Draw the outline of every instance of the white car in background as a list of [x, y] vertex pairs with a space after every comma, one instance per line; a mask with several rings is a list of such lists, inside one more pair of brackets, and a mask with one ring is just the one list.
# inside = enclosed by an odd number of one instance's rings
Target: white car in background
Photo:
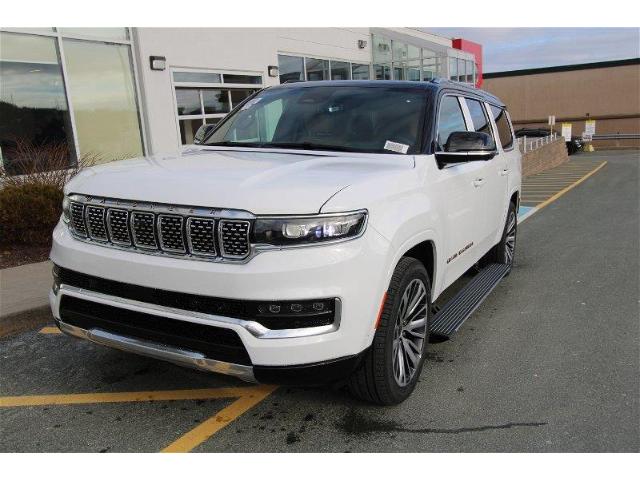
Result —
[[[346, 380], [354, 395], [379, 404], [397, 404], [409, 396], [420, 376], [430, 335], [450, 336], [511, 268], [515, 247], [521, 174], [520, 155], [504, 105], [496, 98], [480, 90], [447, 81], [416, 82], [334, 81], [285, 84], [255, 93], [215, 127], [198, 132], [199, 145], [171, 158], [158, 156], [118, 162], [85, 170], [66, 185], [63, 216], [53, 234], [54, 285], [50, 295], [54, 318], [63, 332], [105, 345], [251, 381], [288, 384], [322, 384]], [[444, 305], [437, 304], [444, 290], [469, 271], [476, 275]]]

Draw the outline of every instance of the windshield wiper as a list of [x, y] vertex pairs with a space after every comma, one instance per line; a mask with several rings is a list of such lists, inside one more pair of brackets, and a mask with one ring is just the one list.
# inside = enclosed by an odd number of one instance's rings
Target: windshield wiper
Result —
[[355, 152], [359, 151], [352, 148], [343, 146], [322, 144], [307, 142], [274, 142], [264, 144], [264, 148], [277, 148], [309, 150], [323, 150], [332, 151]]
[[265, 144], [261, 142], [243, 142], [223, 141], [219, 142], [204, 143], [203, 146], [222, 146], [241, 147], [262, 148]]
[[222, 141], [218, 142], [207, 143], [202, 146], [224, 146], [237, 147], [260, 148], [271, 148], [275, 149], [279, 148], [286, 149], [315, 150], [348, 152], [365, 153], [386, 153], [379, 150], [360, 150], [338, 145], [331, 145], [308, 142], [243, 142]]

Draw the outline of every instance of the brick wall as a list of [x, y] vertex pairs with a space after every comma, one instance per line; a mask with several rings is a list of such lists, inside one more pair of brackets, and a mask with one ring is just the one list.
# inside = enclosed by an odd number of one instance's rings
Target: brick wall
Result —
[[526, 153], [522, 155], [522, 173], [524, 177], [530, 176], [554, 167], [568, 161], [568, 155], [564, 138], [561, 137], [552, 142], [537, 149]]

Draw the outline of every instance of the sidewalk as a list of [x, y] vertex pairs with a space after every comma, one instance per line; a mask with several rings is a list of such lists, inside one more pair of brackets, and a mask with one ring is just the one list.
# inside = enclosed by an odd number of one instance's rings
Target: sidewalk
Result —
[[0, 270], [0, 336], [13, 331], [18, 317], [22, 317], [21, 322], [27, 321], [41, 323], [42, 313], [48, 309], [48, 293], [52, 284], [51, 261], [43, 262]]

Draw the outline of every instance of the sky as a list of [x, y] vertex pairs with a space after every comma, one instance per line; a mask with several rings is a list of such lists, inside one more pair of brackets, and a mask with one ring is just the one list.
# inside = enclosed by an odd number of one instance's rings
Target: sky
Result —
[[425, 31], [447, 37], [462, 38], [479, 43], [483, 45], [483, 68], [485, 73], [531, 68], [584, 63], [640, 57], [640, 29], [636, 28], [436, 28], [424, 27]]

